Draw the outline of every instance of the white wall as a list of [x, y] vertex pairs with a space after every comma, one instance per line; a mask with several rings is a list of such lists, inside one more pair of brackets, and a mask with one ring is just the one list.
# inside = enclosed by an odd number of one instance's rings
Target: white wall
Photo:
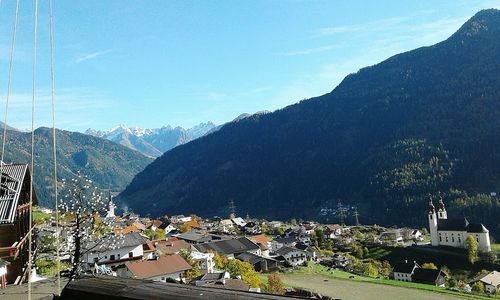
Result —
[[299, 251], [292, 251], [283, 256], [286, 260], [291, 266], [295, 266], [303, 264], [307, 260], [305, 252]]
[[466, 231], [447, 231], [439, 230], [438, 233], [439, 245], [442, 245], [455, 247], [464, 248], [466, 247], [466, 243], [467, 233]]
[[179, 281], [181, 280], [181, 276], [183, 272], [181, 271], [182, 272], [177, 272], [173, 273], [165, 274], [158, 276], [147, 278], [145, 279], [161, 282], [166, 282], [167, 278], [173, 279]]
[[98, 262], [101, 263], [108, 262], [112, 262], [111, 255], [114, 255], [116, 260], [126, 259], [129, 258], [129, 253], [132, 252], [132, 257], [143, 257], [143, 249], [142, 244], [134, 247], [125, 247], [107, 251], [96, 253], [87, 253], [86, 258], [86, 262], [92, 264], [94, 263], [94, 258], [98, 258]]
[[411, 282], [411, 274], [406, 273], [394, 272], [394, 279], [400, 281], [404, 281]]

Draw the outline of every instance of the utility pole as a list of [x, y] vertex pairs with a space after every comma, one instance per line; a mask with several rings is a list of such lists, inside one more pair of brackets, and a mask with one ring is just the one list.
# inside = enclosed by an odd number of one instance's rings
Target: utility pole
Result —
[[358, 207], [354, 207], [354, 211], [353, 215], [355, 218], [355, 222], [356, 226], [357, 226], [361, 225], [359, 223], [359, 218], [358, 220], [359, 214], [357, 208]]
[[340, 225], [344, 226], [345, 224], [345, 211], [341, 203], [341, 201], [339, 198], [337, 206], [340, 221]]
[[236, 207], [233, 200], [231, 199], [229, 202], [229, 214], [230, 212], [229, 218], [235, 218], [236, 216]]

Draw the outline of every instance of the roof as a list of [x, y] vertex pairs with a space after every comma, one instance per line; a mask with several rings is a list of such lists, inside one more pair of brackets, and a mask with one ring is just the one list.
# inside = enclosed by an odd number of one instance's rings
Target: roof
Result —
[[178, 240], [179, 239], [196, 242], [200, 243], [207, 242], [211, 240], [211, 235], [208, 234], [191, 231], [189, 232], [183, 233], [177, 236]]
[[276, 251], [277, 254], [282, 256], [295, 251], [304, 252], [304, 251], [299, 249], [286, 246], [284, 246]]
[[475, 223], [470, 223], [472, 224], [468, 224], [467, 229], [466, 227], [467, 232], [472, 233], [487, 233], [489, 232], [485, 227], [483, 224]]
[[[1, 162], [0, 172], [0, 224], [5, 223], [13, 223], [15, 218], [19, 200], [23, 186], [26, 187], [25, 182], [29, 183], [30, 178], [28, 164], [4, 164]], [[35, 205], [37, 202], [36, 193], [33, 193], [33, 201]]]
[[133, 274], [134, 278], [141, 279], [145, 279], [158, 276], [189, 270], [192, 268], [179, 254], [172, 255], [162, 256], [157, 259], [153, 260], [144, 260], [140, 261], [128, 262], [125, 264], [128, 270]]
[[303, 243], [298, 243], [295, 245], [295, 249], [296, 247], [297, 249], [305, 251], [310, 250], [315, 251], [313, 250], [315, 249], [310, 246]]
[[241, 226], [245, 226], [246, 224], [246, 222], [240, 217], [235, 217], [237, 218], [233, 218], [230, 220], [236, 224], [236, 225]]
[[140, 231], [140, 229], [134, 224], [127, 226], [123, 228], [114, 228], [113, 231], [114, 232], [118, 234], [128, 234], [128, 233]]
[[189, 221], [184, 222], [183, 224], [191, 227], [200, 227], [200, 225], [198, 221], [194, 218]]
[[[156, 282], [136, 279], [105, 276], [97, 277], [86, 277], [73, 280], [66, 285], [62, 292], [61, 300], [89, 299], [96, 300], [109, 300], [111, 297], [116, 300], [135, 299], [189, 300], [202, 300], [207, 299], [228, 300], [232, 299], [245, 300], [284, 299], [306, 299], [306, 298], [254, 293], [245, 291], [234, 291], [226, 289], [203, 287], [171, 283]], [[51, 292], [48, 294], [52, 297], [53, 286], [55, 281], [48, 281], [49, 279], [32, 284], [35, 288], [39, 283], [51, 282]]]
[[153, 243], [153, 242], [148, 239], [147, 239], [143, 245], [143, 251], [146, 252], [151, 252], [155, 251], [155, 247]]
[[442, 272], [438, 269], [432, 269], [416, 268], [412, 276], [412, 281], [416, 282], [425, 283], [432, 283], [434, 284], [437, 280], [439, 276]]
[[201, 276], [198, 280], [207, 281], [221, 280], [222, 279], [225, 277], [225, 272], [220, 272], [218, 273], [207, 273]]
[[83, 247], [85, 249], [92, 249], [91, 252], [103, 252], [120, 248], [134, 247], [145, 244], [147, 239], [141, 235], [137, 232], [133, 232], [125, 235], [119, 235], [109, 234], [103, 237], [97, 238], [87, 242]]
[[154, 242], [157, 243], [156, 246], [157, 250], [162, 254], [176, 254], [180, 251], [184, 249], [188, 249], [190, 248], [190, 244], [183, 240], [168, 240], [164, 241], [158, 241]]
[[205, 252], [214, 251], [226, 255], [230, 254], [241, 253], [253, 250], [257, 250], [261, 248], [246, 237], [242, 237], [237, 239], [225, 240], [213, 242], [194, 245], [197, 250], [201, 252]]
[[438, 219], [438, 230], [445, 231], [466, 231], [466, 229], [469, 223], [467, 219], [465, 218], [461, 218], [459, 219]]
[[224, 279], [226, 280], [209, 283], [208, 283], [202, 286], [207, 287], [214, 287], [218, 288], [234, 290], [243, 291], [249, 291], [250, 287], [247, 283], [240, 279]]
[[145, 226], [149, 229], [150, 228], [154, 226], [154, 227], [159, 228], [161, 227], [159, 226], [161, 226], [163, 222], [160, 220], [153, 220], [148, 222], [147, 222]]
[[250, 238], [251, 240], [260, 245], [261, 245], [261, 248], [267, 249], [269, 241], [269, 240], [266, 235], [262, 234], [254, 236], [252, 236]]
[[281, 244], [286, 243], [298, 242], [297, 238], [294, 236], [290, 236], [292, 237], [286, 237], [282, 238], [274, 239], [274, 241]]
[[396, 263], [393, 269], [393, 272], [401, 273], [405, 273], [409, 274], [413, 272], [414, 268], [417, 267], [418, 269], [419, 265], [415, 262], [399, 262], [401, 263]]
[[252, 253], [246, 252], [236, 256], [237, 259], [239, 260], [248, 262], [252, 264], [252, 265], [260, 262], [265, 260], [274, 261], [276, 260], [268, 257], [266, 257], [260, 256]]
[[496, 286], [496, 287], [500, 285], [500, 272], [496, 271], [492, 271], [484, 275], [479, 276], [472, 280], [472, 282], [479, 281], [480, 281], [486, 284]]

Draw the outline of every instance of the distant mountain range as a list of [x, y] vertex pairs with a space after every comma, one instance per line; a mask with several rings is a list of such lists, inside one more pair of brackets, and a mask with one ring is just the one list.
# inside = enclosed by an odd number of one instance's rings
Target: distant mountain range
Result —
[[[69, 179], [79, 171], [90, 178], [95, 186], [101, 189], [111, 189], [115, 191], [122, 191], [135, 175], [146, 167], [153, 160], [138, 152], [104, 139], [80, 133], [61, 130], [57, 130], [57, 146], [58, 178], [60, 183], [62, 179]], [[52, 129], [42, 127], [35, 130], [35, 163], [34, 174], [35, 189], [41, 206], [52, 206], [53, 166]], [[4, 162], [9, 163], [31, 163], [31, 132], [20, 131], [8, 126]], [[3, 123], [0, 127], [0, 141], [3, 137]], [[64, 190], [60, 190], [63, 195]]]
[[202, 136], [218, 128], [213, 122], [205, 122], [197, 125], [191, 128], [187, 129], [180, 127], [165, 126], [160, 128], [152, 129], [147, 129], [135, 127], [128, 127], [124, 125], [119, 125], [107, 131], [100, 131], [92, 129], [88, 129], [85, 133], [97, 137], [104, 138], [129, 148], [140, 152], [150, 157], [159, 157], [165, 152], [175, 147], [186, 143]]
[[292, 105], [272, 113], [253, 115], [225, 125], [216, 132], [170, 150], [139, 173], [119, 197], [120, 202], [138, 213], [155, 215], [189, 213], [211, 216], [227, 214], [229, 201], [233, 200], [239, 214], [273, 218], [321, 218], [327, 222], [338, 222], [336, 215], [323, 215], [339, 201], [358, 207], [360, 221], [366, 223], [423, 225], [427, 224], [426, 207], [430, 197], [443, 197], [449, 209], [448, 216], [469, 216], [473, 222], [484, 222], [490, 231], [500, 233], [500, 199], [493, 192], [500, 192], [500, 11], [491, 9], [479, 12], [449, 38], [441, 43], [396, 55], [378, 64], [349, 75], [330, 93]]

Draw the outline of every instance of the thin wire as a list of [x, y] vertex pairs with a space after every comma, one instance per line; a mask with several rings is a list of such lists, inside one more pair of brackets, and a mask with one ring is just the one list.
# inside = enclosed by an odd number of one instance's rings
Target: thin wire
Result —
[[57, 295], [59, 296], [61, 292], [60, 269], [60, 252], [59, 229], [59, 220], [58, 197], [57, 174], [57, 166], [56, 143], [56, 137], [55, 114], [54, 79], [54, 50], [53, 27], [53, 15], [52, 0], [49, 0], [49, 12], [50, 16], [49, 20], [50, 28], [50, 48], [51, 70], [51, 89], [52, 111], [52, 119], [53, 141], [53, 149], [54, 171], [54, 186], [55, 208], [56, 230], [56, 242], [57, 282]]
[[37, 52], [37, 34], [38, 12], [38, 0], [33, 1], [35, 5], [34, 20], [34, 33], [33, 64], [32, 93], [32, 102], [31, 139], [31, 175], [30, 186], [29, 219], [29, 224], [30, 228], [29, 233], [29, 245], [28, 268], [28, 300], [31, 300], [31, 279], [33, 254], [32, 253], [32, 217], [33, 195], [34, 164], [34, 155], [35, 133], [34, 129], [35, 117], [35, 105], [36, 83], [36, 74]]
[[17, 26], [19, 7], [19, 0], [16, 0], [16, 6], [15, 15], [13, 23], [12, 37], [10, 54], [10, 58], [8, 78], [8, 84], [5, 110], [3, 136], [2, 149], [0, 161], [1, 162], [0, 169], [3, 168], [4, 156], [6, 140], [7, 128], [7, 121], [9, 102], [11, 90], [11, 83], [13, 63], [14, 57], [16, 38]]

